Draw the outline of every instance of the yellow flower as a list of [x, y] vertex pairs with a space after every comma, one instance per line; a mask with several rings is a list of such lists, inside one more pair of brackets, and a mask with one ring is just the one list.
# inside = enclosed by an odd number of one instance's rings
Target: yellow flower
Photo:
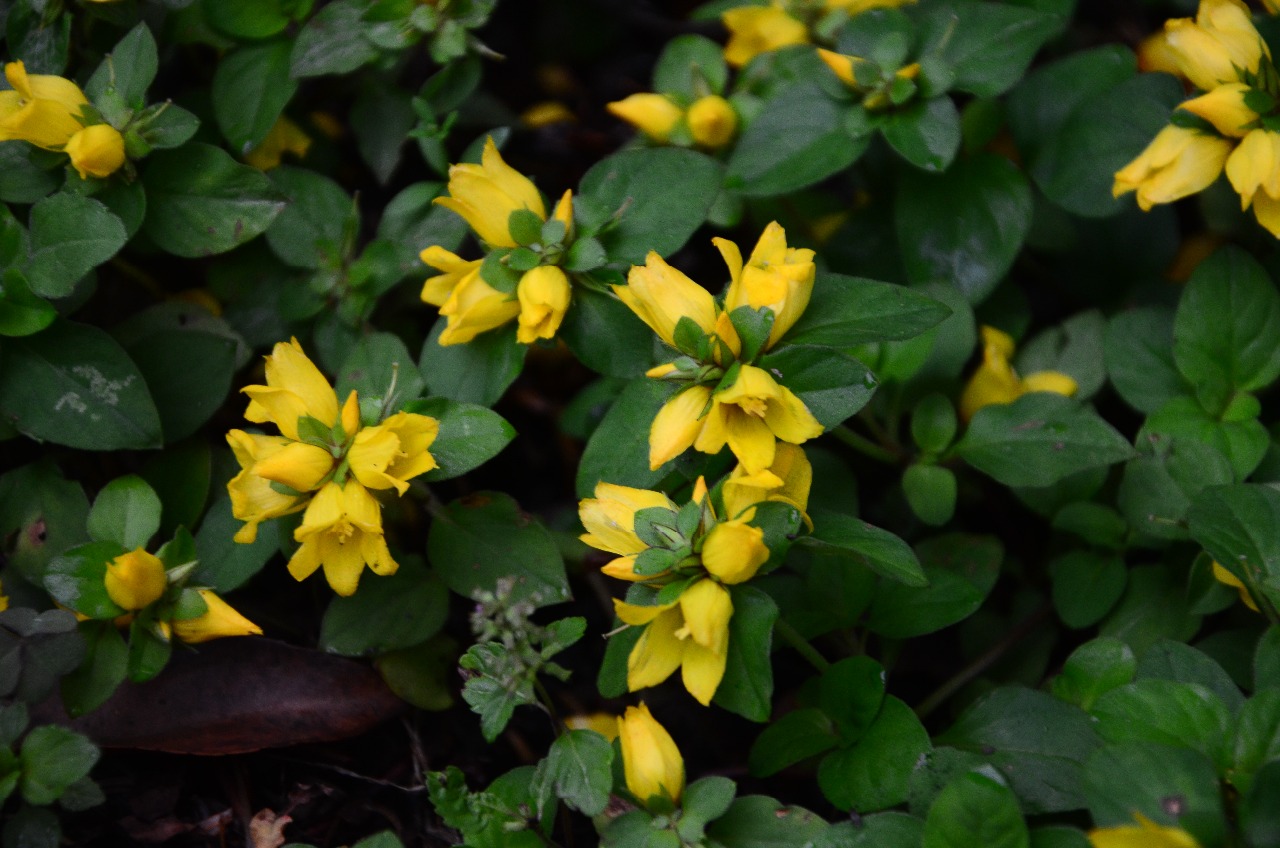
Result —
[[73, 136], [83, 128], [80, 118], [82, 107], [89, 103], [76, 83], [64, 78], [50, 75], [27, 75], [23, 61], [6, 63], [4, 71], [12, 90], [0, 92], [0, 141], [21, 140], [45, 149], [61, 150]]
[[1089, 832], [1088, 836], [1093, 848], [1201, 848], [1196, 839], [1182, 829], [1157, 824], [1140, 813], [1134, 812], [1135, 825], [1122, 825], [1105, 828], [1098, 828]]
[[[250, 385], [241, 390], [251, 398], [245, 414], [247, 420], [257, 423], [271, 422], [276, 425], [285, 437], [297, 441], [299, 419], [310, 416], [329, 428], [338, 423], [338, 401], [332, 386], [305, 354], [295, 338], [288, 343], [280, 342], [275, 345], [271, 355], [267, 356], [265, 369], [267, 385]], [[354, 407], [348, 400], [356, 419], [351, 420], [349, 410], [343, 409], [343, 425], [349, 436], [358, 426], [358, 407]]]
[[711, 334], [716, 331], [719, 312], [711, 293], [668, 263], [654, 251], [649, 251], [645, 266], [634, 266], [629, 270], [627, 286], [615, 285], [613, 289], [617, 296], [667, 344], [676, 348], [674, 336], [676, 325], [682, 317], [688, 317], [705, 333]]
[[731, 65], [738, 67], [746, 64], [757, 55], [777, 50], [790, 45], [809, 43], [809, 33], [804, 23], [788, 14], [775, 0], [774, 5], [765, 7], [757, 6], [745, 6], [729, 9], [722, 13], [722, 20], [731, 35], [724, 49], [724, 59]]
[[213, 590], [203, 589], [198, 592], [208, 608], [206, 612], [194, 618], [183, 620], [175, 620], [171, 622], [172, 632], [181, 641], [188, 644], [196, 644], [220, 638], [263, 634], [261, 628], [246, 618], [224, 601]]
[[255, 541], [258, 525], [264, 521], [290, 514], [305, 508], [307, 497], [281, 493], [272, 486], [272, 481], [258, 475], [253, 470], [261, 460], [266, 460], [294, 442], [283, 437], [252, 434], [236, 429], [227, 433], [227, 440], [242, 470], [228, 484], [233, 516], [247, 523], [237, 531], [234, 538], [237, 543], [251, 543]]
[[607, 104], [608, 111], [615, 116], [629, 123], [655, 142], [665, 143], [683, 115], [681, 108], [665, 95], [650, 93], [637, 93], [618, 101]]
[[140, 547], [132, 551], [117, 556], [107, 564], [104, 581], [108, 596], [116, 604], [125, 610], [134, 611], [143, 609], [161, 598], [169, 584], [163, 563], [154, 555]]
[[297, 124], [284, 115], [278, 118], [259, 145], [243, 157], [246, 164], [263, 171], [271, 170], [281, 164], [284, 154], [288, 153], [299, 159], [304, 159], [313, 141]]
[[730, 312], [744, 305], [754, 309], [768, 308], [773, 312], [775, 319], [764, 349], [770, 349], [793, 326], [803, 313], [810, 299], [815, 279], [814, 250], [787, 247], [784, 229], [775, 220], [764, 229], [745, 267], [737, 244], [722, 238], [712, 238], [730, 271], [731, 282], [725, 298], [725, 310]]
[[437, 464], [428, 449], [438, 435], [439, 423], [435, 418], [419, 414], [400, 412], [391, 416], [380, 424], [360, 430], [346, 456], [352, 473], [362, 486], [371, 489], [395, 488], [400, 496], [408, 490], [408, 480], [435, 468]]
[[382, 531], [380, 508], [373, 496], [356, 480], [348, 480], [346, 485], [329, 482], [312, 499], [305, 512], [301, 526], [295, 532], [294, 537], [301, 545], [288, 562], [288, 570], [295, 579], [301, 581], [323, 565], [325, 578], [337, 594], [347, 597], [356, 591], [360, 577], [366, 564], [375, 574], [386, 575], [396, 572], [398, 566], [389, 553]]
[[793, 505], [803, 513], [806, 509], [812, 481], [812, 468], [802, 447], [786, 442], [779, 442], [776, 447], [774, 463], [764, 471], [750, 475], [742, 464], [736, 466], [723, 484], [722, 494], [726, 515], [731, 518], [736, 518], [758, 502], [776, 501]]
[[678, 508], [667, 496], [659, 492], [599, 482], [594, 489], [595, 497], [581, 500], [579, 510], [580, 519], [587, 532], [580, 536], [581, 540], [594, 548], [620, 555], [602, 569], [606, 574], [626, 580], [639, 580], [633, 569], [636, 555], [650, 547], [634, 533], [635, 512], [649, 508], [666, 508], [674, 511]]
[[539, 339], [550, 339], [554, 337], [570, 304], [571, 288], [568, 277], [561, 268], [551, 265], [540, 265], [525, 273], [517, 286], [517, 299], [519, 306], [517, 341], [523, 344], [531, 344]]
[[752, 578], [769, 558], [769, 550], [764, 543], [763, 530], [745, 523], [755, 514], [750, 512], [746, 517], [715, 524], [706, 535], [701, 553], [701, 561], [706, 570], [721, 583], [730, 585], [744, 582]]
[[1143, 73], [1157, 72], [1164, 72], [1179, 77], [1183, 76], [1178, 64], [1177, 59], [1170, 47], [1165, 32], [1161, 30], [1149, 36], [1141, 41], [1136, 48], [1138, 68]]
[[8, 595], [4, 594], [2, 584], [0, 584], [0, 612], [8, 609], [10, 601]]
[[1231, 572], [1214, 560], [1212, 564], [1213, 577], [1219, 582], [1236, 589], [1242, 602], [1250, 609], [1256, 612], [1261, 612], [1247, 586]]
[[1230, 155], [1226, 162], [1226, 173], [1231, 184], [1240, 196], [1242, 209], [1247, 209], [1252, 205], [1255, 216], [1261, 225], [1280, 239], [1280, 134], [1264, 129], [1251, 130]]
[[1217, 87], [1207, 93], [1183, 103], [1178, 107], [1198, 116], [1209, 122], [1223, 135], [1236, 138], [1243, 138], [1249, 131], [1246, 127], [1259, 119], [1259, 114], [1248, 106], [1246, 99], [1251, 90], [1249, 86], [1239, 83], [1228, 83]]
[[420, 261], [444, 273], [427, 279], [424, 284], [420, 297], [424, 302], [439, 307], [444, 305], [458, 286], [473, 272], [478, 272], [483, 260], [465, 260], [440, 246], [430, 246], [420, 252]]
[[123, 137], [115, 128], [105, 124], [95, 124], [79, 130], [66, 142], [65, 151], [70, 157], [71, 163], [83, 180], [90, 177], [107, 178], [124, 164], [126, 157]]
[[967, 421], [982, 407], [995, 404], [1007, 404], [1028, 393], [1041, 391], [1070, 396], [1078, 389], [1076, 381], [1068, 375], [1053, 371], [1036, 372], [1024, 378], [1019, 377], [1010, 364], [1014, 351], [1014, 340], [1007, 334], [993, 327], [983, 326], [981, 330], [983, 342], [983, 361], [964, 389], [959, 404], [961, 417]]
[[1205, 189], [1217, 179], [1233, 146], [1231, 141], [1191, 129], [1171, 125], [1165, 127], [1139, 156], [1115, 174], [1112, 194], [1116, 197], [1135, 190], [1139, 207], [1147, 212], [1154, 204], [1168, 203]]
[[1201, 0], [1196, 19], [1184, 18], [1167, 20], [1165, 31], [1169, 48], [1183, 74], [1198, 88], [1208, 91], [1221, 84], [1246, 81], [1243, 74], [1256, 75], [1263, 57], [1270, 57], [1269, 50], [1254, 27], [1248, 7], [1240, 0]]
[[846, 86], [857, 89], [858, 85], [856, 78], [856, 68], [866, 62], [863, 58], [842, 54], [818, 47], [817, 52], [822, 60]]
[[579, 714], [567, 716], [564, 721], [566, 728], [577, 730], [592, 730], [611, 742], [618, 737], [618, 731], [619, 717], [607, 712], [594, 712], [587, 714]]
[[774, 463], [777, 440], [798, 444], [821, 435], [824, 429], [800, 399], [787, 388], [778, 384], [768, 372], [755, 366], [742, 366], [733, 385], [713, 395], [711, 407], [693, 444], [694, 448], [705, 453], [716, 454], [727, 444], [749, 475], [767, 470]]
[[738, 124], [737, 114], [732, 105], [722, 97], [714, 94], [701, 97], [690, 106], [685, 115], [694, 142], [699, 146], [714, 150], [722, 147], [729, 143], [736, 133]]
[[493, 247], [517, 247], [508, 229], [508, 220], [511, 213], [523, 209], [530, 210], [546, 221], [546, 210], [541, 195], [529, 179], [505, 163], [492, 139], [488, 137], [485, 144], [480, 165], [468, 163], [452, 165], [449, 170], [448, 197], [435, 198], [434, 202], [459, 214], [485, 243]]
[[683, 759], [671, 736], [652, 716], [646, 705], [642, 703], [639, 707], [627, 707], [624, 716], [616, 718], [616, 735], [620, 743], [627, 789], [643, 805], [655, 796], [678, 801], [684, 789], [685, 779]]
[[666, 680], [677, 668], [681, 668], [683, 684], [693, 697], [705, 706], [709, 704], [724, 675], [728, 643], [728, 628], [733, 609], [729, 591], [713, 579], [701, 579], [685, 590], [674, 603], [658, 606], [641, 606], [614, 600], [616, 614], [625, 624], [646, 627], [628, 658], [628, 689], [632, 691], [656, 685]]

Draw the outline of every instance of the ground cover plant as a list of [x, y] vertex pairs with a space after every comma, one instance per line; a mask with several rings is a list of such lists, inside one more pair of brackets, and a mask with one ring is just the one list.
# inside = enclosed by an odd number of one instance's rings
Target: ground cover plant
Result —
[[16, 846], [615, 846], [619, 848], [1266, 848], [1280, 844], [1280, 464], [1274, 384], [1280, 376], [1280, 75], [1280, 4], [1237, 0], [670, 0], [0, 0], [0, 453], [0, 844]]

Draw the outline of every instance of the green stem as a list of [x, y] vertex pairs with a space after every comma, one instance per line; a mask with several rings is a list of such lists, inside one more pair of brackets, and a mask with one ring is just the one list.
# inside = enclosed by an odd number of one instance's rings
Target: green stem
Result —
[[533, 682], [535, 693], [552, 720], [557, 738], [565, 733], [566, 727], [559, 715], [557, 708], [548, 691], [543, 684], [540, 679], [535, 676]]
[[846, 426], [840, 425], [829, 432], [850, 447], [871, 458], [889, 464], [898, 464], [899, 458], [895, 453], [863, 436]]
[[774, 628], [779, 637], [800, 653], [818, 672], [825, 672], [831, 665], [813, 646], [809, 641], [784, 619], [778, 618], [775, 622]]

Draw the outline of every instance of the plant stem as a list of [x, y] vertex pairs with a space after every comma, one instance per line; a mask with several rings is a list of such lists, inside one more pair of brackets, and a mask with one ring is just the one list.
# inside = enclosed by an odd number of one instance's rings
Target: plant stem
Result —
[[889, 464], [896, 464], [900, 461], [897, 454], [861, 435], [845, 425], [840, 425], [829, 432], [850, 447], [870, 458]]
[[831, 665], [813, 646], [809, 641], [784, 619], [778, 618], [775, 623], [774, 628], [779, 637], [800, 653], [818, 672], [825, 672]]
[[1047, 601], [1012, 628], [995, 644], [942, 684], [914, 709], [918, 717], [924, 719], [956, 692], [996, 662], [1011, 648], [1019, 643], [1047, 617], [1053, 607]]

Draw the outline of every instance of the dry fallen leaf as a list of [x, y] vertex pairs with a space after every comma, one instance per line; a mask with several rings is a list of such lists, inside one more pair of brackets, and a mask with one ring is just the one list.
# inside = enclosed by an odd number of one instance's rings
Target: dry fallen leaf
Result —
[[264, 808], [255, 814], [249, 824], [249, 836], [251, 848], [279, 848], [285, 841], [283, 834], [284, 828], [293, 820], [290, 816], [283, 814], [277, 816], [274, 811], [268, 808]]

